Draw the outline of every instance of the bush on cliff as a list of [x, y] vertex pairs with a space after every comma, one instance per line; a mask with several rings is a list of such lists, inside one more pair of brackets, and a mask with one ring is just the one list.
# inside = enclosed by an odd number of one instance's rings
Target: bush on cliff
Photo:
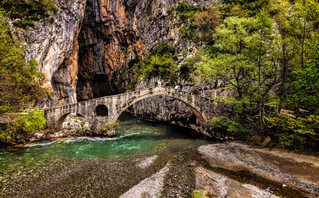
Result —
[[5, 143], [18, 142], [22, 142], [29, 139], [30, 134], [37, 132], [40, 132], [46, 122], [46, 120], [44, 116], [44, 111], [36, 108], [35, 109], [28, 113], [24, 115], [19, 116], [18, 118], [11, 122], [7, 128], [1, 131], [0, 132], [0, 141]]
[[220, 21], [220, 16], [218, 8], [214, 5], [206, 7], [193, 6], [189, 5], [186, 1], [181, 1], [178, 5], [176, 9], [172, 8], [166, 11], [171, 14], [175, 11], [178, 17], [178, 26], [180, 24], [179, 33], [182, 38], [190, 40], [196, 42], [200, 41], [207, 42], [211, 42], [213, 34]]
[[22, 110], [32, 103], [41, 100], [41, 98], [45, 96], [45, 90], [41, 88], [44, 77], [44, 74], [38, 72], [38, 65], [36, 61], [32, 60], [27, 62], [24, 57], [24, 47], [19, 40], [19, 38], [15, 37], [7, 18], [0, 12], [0, 115], [5, 113], [12, 112], [18, 112]]
[[54, 17], [51, 15], [58, 12], [58, 8], [54, 0], [3, 0], [1, 1], [0, 2], [0, 9], [4, 10], [6, 16], [9, 16], [10, 18], [16, 20], [12, 23], [17, 26], [25, 29], [28, 27], [33, 27], [35, 26], [34, 21], [54, 22]]
[[134, 89], [139, 82], [143, 80], [148, 80], [154, 77], [160, 77], [172, 83], [176, 81], [178, 76], [176, 74], [178, 70], [177, 63], [176, 65], [177, 60], [177, 56], [175, 54], [175, 50], [172, 45], [168, 45], [162, 43], [155, 47], [152, 51], [144, 60], [137, 61], [126, 73], [133, 73], [135, 74], [132, 81], [130, 88]]

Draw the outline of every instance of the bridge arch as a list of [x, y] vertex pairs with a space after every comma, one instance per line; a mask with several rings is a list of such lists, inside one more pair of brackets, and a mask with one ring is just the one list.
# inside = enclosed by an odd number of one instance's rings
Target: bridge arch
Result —
[[195, 115], [200, 125], [206, 127], [210, 118], [221, 111], [221, 108], [224, 108], [224, 104], [221, 105], [207, 98], [173, 89], [169, 87], [156, 87], [152, 88], [148, 88], [139, 90], [132, 92], [128, 92], [111, 96], [107, 96], [85, 101], [70, 105], [51, 108], [49, 109], [45, 109], [45, 115], [49, 126], [60, 130], [65, 119], [70, 113], [76, 113], [86, 118], [91, 128], [99, 128], [100, 124], [98, 123], [107, 122], [115, 122], [119, 117], [127, 108], [140, 101], [149, 98], [156, 96], [164, 96], [173, 98], [187, 105]]
[[98, 104], [95, 108], [94, 112], [96, 116], [101, 116], [103, 117], [108, 116], [109, 112], [108, 107], [106, 105], [102, 104]]
[[163, 93], [158, 93], [160, 94], [156, 94], [144, 95], [140, 97], [135, 98], [131, 101], [129, 101], [129, 104], [124, 104], [121, 109], [117, 114], [111, 121], [112, 122], [116, 122], [123, 112], [129, 108], [129, 107], [142, 100], [150, 98], [157, 96], [165, 96], [176, 99], [177, 100], [182, 102], [191, 109], [191, 110], [196, 116], [201, 124], [206, 125], [208, 121], [208, 120], [207, 116], [203, 113], [200, 112], [200, 108], [195, 106], [194, 106], [187, 101], [184, 100], [184, 99], [174, 96]]
[[[68, 116], [72, 113], [71, 111], [67, 113], [66, 113], [59, 117], [59, 118], [56, 123], [56, 128], [57, 130], [61, 130], [62, 128], [62, 126], [64, 122], [67, 117]], [[77, 116], [84, 117], [84, 118], [86, 117], [81, 114], [80, 113], [76, 113]]]

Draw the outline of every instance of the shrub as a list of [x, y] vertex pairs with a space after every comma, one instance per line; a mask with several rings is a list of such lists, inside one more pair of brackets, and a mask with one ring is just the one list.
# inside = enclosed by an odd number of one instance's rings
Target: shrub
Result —
[[30, 134], [34, 133], [35, 132], [40, 132], [46, 122], [44, 115], [44, 111], [36, 108], [35, 109], [27, 114], [20, 116], [9, 124], [9, 126], [4, 130], [0, 132], [0, 140], [3, 142], [8, 143], [15, 142], [21, 140], [27, 140]]
[[106, 131], [119, 129], [120, 125], [119, 126], [119, 121], [116, 122], [108, 123], [106, 123], [104, 124], [101, 130], [101, 131], [106, 132]]
[[55, 19], [51, 15], [56, 13], [58, 12], [58, 8], [55, 1], [53, 0], [27, 0], [29, 1], [23, 0], [6, 0], [4, 1], [0, 1], [0, 10], [4, 10], [5, 14], [11, 18], [16, 20], [13, 24], [21, 28], [34, 27], [34, 22], [37, 21], [41, 21], [45, 22], [48, 21], [52, 23], [53, 23]]
[[227, 117], [223, 116], [219, 116], [212, 119], [212, 121], [210, 121], [210, 125], [213, 129], [214, 130], [221, 132], [225, 132], [229, 133], [233, 135], [242, 131], [242, 128], [240, 123], [233, 120]]
[[34, 28], [35, 26], [35, 25], [34, 21], [30, 20], [21, 20], [19, 21], [14, 21], [13, 24], [14, 25], [21, 28], [26, 29], [27, 27], [31, 27]]
[[82, 128], [85, 124], [84, 120], [83, 122], [82, 120], [80, 124], [81, 126]]
[[305, 119], [300, 118], [296, 118], [290, 117], [286, 115], [272, 113], [265, 116], [266, 125], [268, 130], [273, 132], [277, 138], [278, 143], [278, 147], [285, 148], [301, 149], [307, 144], [317, 139], [319, 135], [319, 120], [314, 117], [309, 117]]
[[125, 74], [131, 75], [129, 74], [134, 74], [132, 82], [130, 84], [130, 89], [135, 89], [135, 86], [142, 80], [148, 80], [154, 77], [160, 77], [170, 82], [176, 82], [178, 75], [176, 75], [178, 68], [176, 63], [178, 58], [175, 54], [175, 50], [173, 46], [161, 43], [156, 47], [152, 51], [146, 58], [135, 63], [134, 66], [127, 70]]
[[193, 87], [191, 90], [191, 94], [198, 95], [199, 95], [200, 92], [199, 91], [196, 87]]
[[192, 198], [204, 198], [204, 197], [200, 191], [195, 190], [194, 192], [193, 190], [192, 194], [191, 192]]
[[176, 11], [176, 10], [172, 5], [172, 7], [166, 10], [166, 11], [168, 14], [169, 15], [170, 15]]

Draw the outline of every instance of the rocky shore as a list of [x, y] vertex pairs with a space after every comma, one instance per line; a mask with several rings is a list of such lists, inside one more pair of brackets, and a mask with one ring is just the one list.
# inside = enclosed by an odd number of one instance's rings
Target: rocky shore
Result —
[[274, 150], [258, 148], [237, 142], [225, 142], [201, 146], [197, 149], [193, 149], [176, 152], [160, 153], [154, 155], [125, 157], [114, 159], [59, 159], [41, 162], [36, 169], [31, 169], [20, 175], [13, 173], [18, 179], [8, 178], [8, 182], [2, 188], [2, 197], [51, 197], [58, 196], [65, 197], [80, 196], [103, 197], [184, 197], [236, 197], [267, 197], [271, 198], [280, 197], [319, 197], [319, 157], [303, 155], [280, 150]]
[[70, 114], [64, 121], [62, 126], [62, 130], [58, 131], [51, 130], [42, 132], [43, 133], [35, 133], [30, 136], [29, 141], [32, 142], [37, 142], [45, 140], [51, 140], [70, 137], [78, 137], [82, 136], [97, 137], [114, 137], [116, 134], [115, 130], [101, 131], [96, 131], [91, 130], [87, 121], [82, 117], [80, 117], [75, 114]]

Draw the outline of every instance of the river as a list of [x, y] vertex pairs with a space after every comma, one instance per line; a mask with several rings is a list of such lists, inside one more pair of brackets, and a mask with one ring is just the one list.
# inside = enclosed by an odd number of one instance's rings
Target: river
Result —
[[[314, 167], [303, 171], [304, 177], [296, 177], [292, 174], [288, 177], [281, 177], [278, 172], [271, 170], [265, 170], [271, 175], [277, 174], [277, 178], [273, 178], [261, 173], [265, 168], [269, 168], [270, 164], [263, 164], [260, 160], [267, 161], [260, 156], [266, 154], [270, 160], [273, 151], [258, 149], [261, 154], [244, 144], [236, 142], [221, 143], [206, 139], [203, 135], [197, 133], [192, 130], [165, 124], [140, 120], [127, 115], [121, 117], [121, 126], [115, 138], [81, 137], [63, 139], [45, 142], [28, 144], [23, 148], [8, 148], [0, 150], [0, 197], [137, 197], [190, 197], [199, 192], [208, 197], [222, 197], [226, 196], [235, 197], [274, 197], [314, 197], [319, 195], [318, 178], [310, 175], [318, 173], [317, 158], [310, 158], [295, 164], [295, 168], [302, 167], [307, 163]], [[310, 182], [308, 183], [297, 182], [306, 178]], [[285, 160], [277, 156], [279, 164]], [[279, 173], [286, 173], [282, 168]], [[311, 178], [307, 178], [308, 173]]]

